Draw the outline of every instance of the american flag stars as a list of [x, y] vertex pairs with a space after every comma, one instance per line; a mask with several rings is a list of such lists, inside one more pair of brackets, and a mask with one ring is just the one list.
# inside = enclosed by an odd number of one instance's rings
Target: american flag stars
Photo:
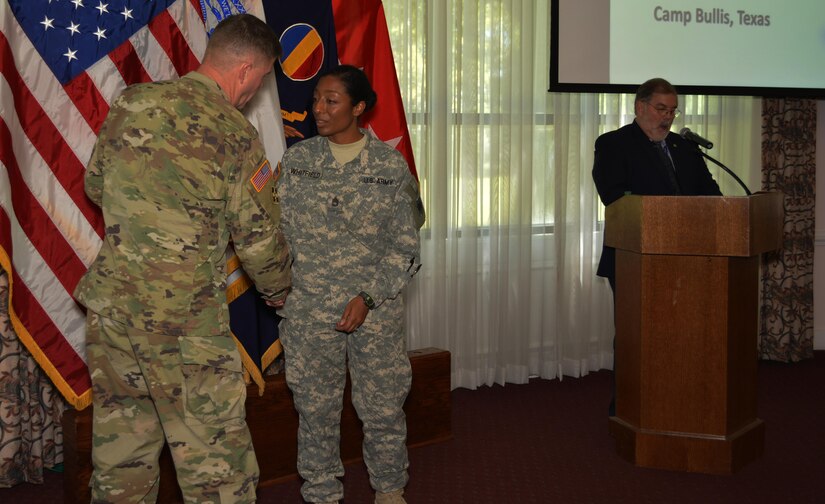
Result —
[[47, 64], [62, 83], [67, 83], [92, 64], [118, 47], [156, 16], [162, 13], [171, 5], [182, 0], [8, 0], [17, 20]]
[[51, 19], [47, 17], [49, 16], [45, 16], [43, 21], [40, 24], [44, 25], [44, 30], [53, 29], [54, 27], [53, 23], [54, 19]]

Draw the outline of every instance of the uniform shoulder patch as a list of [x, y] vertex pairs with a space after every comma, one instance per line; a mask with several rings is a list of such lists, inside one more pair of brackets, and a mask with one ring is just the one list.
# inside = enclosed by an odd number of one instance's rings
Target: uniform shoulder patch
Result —
[[426, 215], [423, 203], [420, 196], [418, 185], [417, 183], [409, 182], [404, 188], [405, 193], [412, 206], [412, 211], [415, 225], [420, 230], [426, 219]]
[[249, 180], [257, 192], [260, 192], [273, 176], [273, 172], [270, 164], [268, 160], [264, 160], [263, 162]]

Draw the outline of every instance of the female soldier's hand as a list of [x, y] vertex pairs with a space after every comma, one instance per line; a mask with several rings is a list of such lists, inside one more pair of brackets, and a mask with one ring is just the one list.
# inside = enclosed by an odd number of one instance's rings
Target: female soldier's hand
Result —
[[361, 326], [365, 319], [369, 311], [369, 310], [363, 298], [359, 296], [355, 296], [348, 303], [341, 319], [336, 325], [336, 330], [351, 333]]

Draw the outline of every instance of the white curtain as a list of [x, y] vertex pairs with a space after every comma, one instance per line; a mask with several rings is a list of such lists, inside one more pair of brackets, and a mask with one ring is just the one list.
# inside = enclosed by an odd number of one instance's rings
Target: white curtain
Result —
[[[591, 179], [594, 141], [599, 134], [633, 121], [633, 97], [629, 95], [569, 94], [548, 93], [550, 26], [549, 0], [383, 0], [428, 218], [422, 233], [422, 268], [406, 293], [409, 348], [438, 347], [452, 352], [452, 386], [472, 388], [482, 385], [526, 382], [531, 375], [546, 378], [586, 375], [589, 371], [612, 367], [613, 309], [609, 285], [594, 274], [601, 250], [603, 210]], [[673, 129], [685, 126], [738, 149], [714, 149], [719, 160], [737, 170], [747, 181], [758, 142], [758, 109], [754, 128], [754, 98], [680, 97], [680, 105], [687, 113], [678, 119]], [[744, 194], [733, 182], [715, 172], [726, 194]]]

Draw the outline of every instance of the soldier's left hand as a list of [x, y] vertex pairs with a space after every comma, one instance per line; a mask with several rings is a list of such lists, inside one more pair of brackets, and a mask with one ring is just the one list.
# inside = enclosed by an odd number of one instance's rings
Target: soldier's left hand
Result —
[[352, 332], [362, 325], [369, 311], [363, 298], [359, 296], [355, 296], [348, 303], [341, 319], [336, 325], [336, 330], [348, 333]]

